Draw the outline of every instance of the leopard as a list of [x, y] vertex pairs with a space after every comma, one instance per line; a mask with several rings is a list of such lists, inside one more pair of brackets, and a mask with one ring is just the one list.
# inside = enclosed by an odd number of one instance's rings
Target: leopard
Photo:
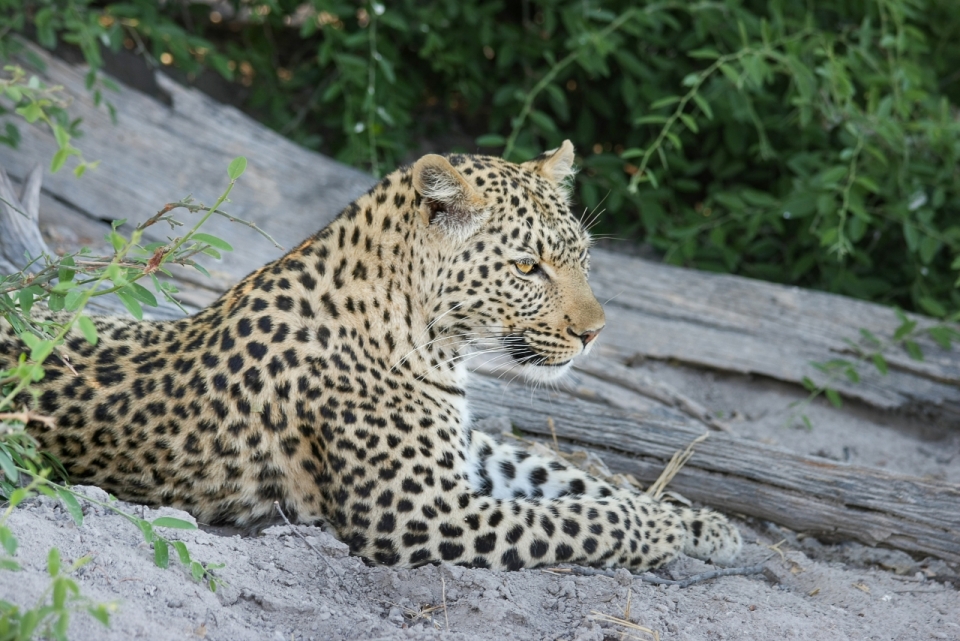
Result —
[[[22, 402], [55, 422], [30, 421], [26, 428], [42, 449], [60, 458], [73, 482], [96, 485], [127, 501], [184, 509], [202, 525], [256, 528], [274, 522], [278, 508], [294, 523], [324, 523], [358, 556], [373, 564], [406, 567], [442, 562], [509, 571], [562, 563], [643, 571], [663, 566], [682, 553], [721, 564], [733, 561], [742, 547], [738, 528], [718, 512], [655, 499], [637, 490], [614, 486], [571, 465], [472, 429], [466, 394], [470, 355], [497, 349], [528, 381], [557, 381], [591, 351], [607, 319], [588, 282], [591, 235], [571, 206], [570, 185], [576, 170], [573, 144], [566, 142], [522, 164], [483, 154], [428, 154], [386, 176], [327, 225], [280, 258], [252, 272], [204, 310], [176, 320], [93, 317], [99, 340], [92, 344], [75, 328], [45, 365], [45, 376]], [[12, 367], [23, 348], [10, 325], [0, 319], [0, 369]]]

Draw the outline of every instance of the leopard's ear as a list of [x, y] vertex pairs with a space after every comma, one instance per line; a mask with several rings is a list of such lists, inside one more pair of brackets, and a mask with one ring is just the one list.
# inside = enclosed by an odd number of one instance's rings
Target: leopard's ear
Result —
[[538, 172], [550, 181], [560, 186], [566, 186], [571, 178], [575, 175], [576, 171], [573, 165], [575, 157], [574, 148], [570, 140], [564, 140], [560, 147], [546, 152], [525, 164], [534, 166]]
[[418, 159], [413, 168], [413, 185], [420, 198], [420, 214], [425, 225], [432, 226], [462, 239], [470, 236], [479, 228], [490, 214], [484, 198], [445, 157], [433, 153]]

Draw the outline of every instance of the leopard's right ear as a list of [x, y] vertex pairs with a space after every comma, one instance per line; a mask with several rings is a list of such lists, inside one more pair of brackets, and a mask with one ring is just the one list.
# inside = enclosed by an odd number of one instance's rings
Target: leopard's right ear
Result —
[[464, 239], [476, 232], [490, 214], [484, 198], [445, 157], [433, 153], [418, 159], [413, 168], [413, 185], [420, 198], [420, 214], [425, 225], [435, 227], [460, 239]]

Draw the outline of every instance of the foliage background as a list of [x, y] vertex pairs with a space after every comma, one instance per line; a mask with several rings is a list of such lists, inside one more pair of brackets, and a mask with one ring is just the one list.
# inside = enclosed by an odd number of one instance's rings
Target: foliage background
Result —
[[79, 48], [92, 67], [91, 88], [97, 92], [104, 51], [127, 49], [202, 85], [218, 74], [247, 111], [300, 143], [380, 175], [428, 149], [481, 151], [523, 160], [570, 137], [580, 152], [577, 194], [582, 208], [605, 210], [598, 231], [647, 242], [668, 262], [834, 291], [946, 317], [960, 308], [960, 183], [957, 172], [960, 83], [960, 13], [952, 0], [725, 0], [690, 2], [618, 0], [459, 0], [370, 2], [341, 0], [196, 2], [178, 1], [0, 0], [3, 54], [10, 54], [19, 32], [51, 48], [65, 43]]

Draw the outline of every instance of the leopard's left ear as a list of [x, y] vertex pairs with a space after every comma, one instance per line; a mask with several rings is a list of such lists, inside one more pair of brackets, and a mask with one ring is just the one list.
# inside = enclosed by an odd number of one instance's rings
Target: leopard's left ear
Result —
[[560, 147], [546, 152], [525, 164], [534, 165], [541, 175], [557, 185], [565, 186], [570, 178], [574, 176], [576, 172], [573, 165], [575, 156], [573, 144], [568, 140], [564, 140]]
[[415, 164], [412, 171], [413, 186], [420, 197], [420, 214], [425, 225], [435, 228], [464, 240], [476, 231], [490, 214], [484, 198], [444, 156], [429, 154], [419, 159]]

